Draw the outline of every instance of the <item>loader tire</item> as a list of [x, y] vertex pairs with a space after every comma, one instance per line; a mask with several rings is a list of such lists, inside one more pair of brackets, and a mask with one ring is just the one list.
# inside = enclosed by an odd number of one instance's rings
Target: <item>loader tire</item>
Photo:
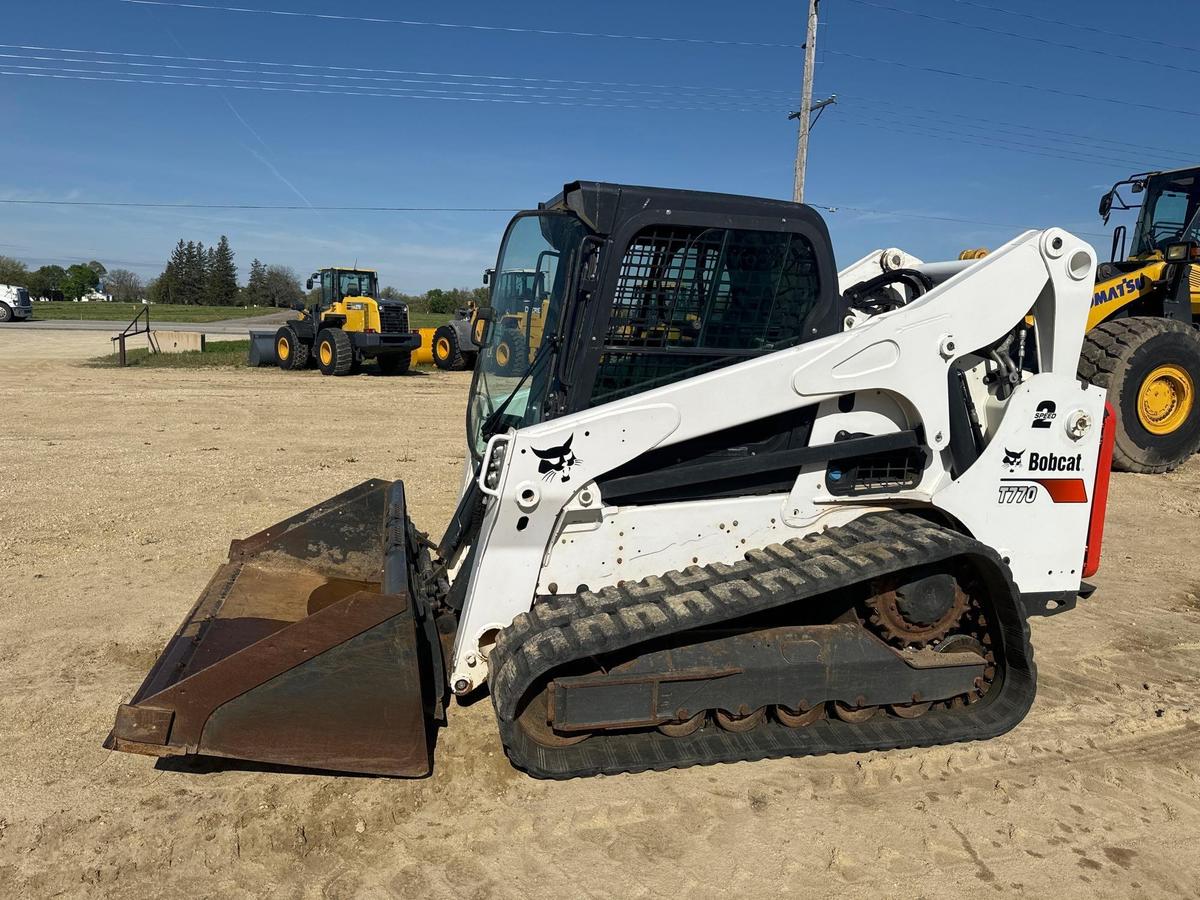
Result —
[[443, 325], [435, 330], [432, 348], [434, 361], [438, 368], [448, 371], [454, 371], [466, 369], [465, 356], [460, 348], [457, 334], [451, 326]]
[[319, 332], [315, 346], [318, 366], [323, 375], [344, 376], [351, 372], [354, 362], [354, 349], [350, 337], [341, 328], [326, 328]]
[[1134, 317], [1102, 323], [1086, 335], [1078, 371], [1080, 378], [1107, 391], [1108, 399], [1117, 415], [1113, 463], [1118, 470], [1155, 475], [1173, 470], [1200, 449], [1200, 332], [1193, 327], [1173, 320], [1149, 317]]
[[388, 376], [407, 374], [411, 364], [411, 353], [394, 353], [381, 355], [377, 359], [378, 370], [381, 375]]
[[529, 348], [523, 334], [513, 328], [503, 332], [493, 351], [496, 373], [505, 376], [512, 376], [519, 375], [525, 371], [529, 360]]
[[275, 356], [278, 367], [283, 370], [301, 370], [308, 367], [310, 355], [310, 347], [299, 336], [295, 328], [290, 325], [284, 325], [278, 329], [275, 339]]

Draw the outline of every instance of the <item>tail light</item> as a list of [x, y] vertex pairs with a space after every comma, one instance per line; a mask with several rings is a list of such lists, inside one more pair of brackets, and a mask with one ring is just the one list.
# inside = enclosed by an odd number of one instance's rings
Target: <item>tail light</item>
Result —
[[1085, 578], [1093, 576], [1099, 568], [1112, 461], [1113, 448], [1115, 437], [1116, 418], [1111, 404], [1106, 401], [1100, 447], [1093, 493], [1093, 502], [1090, 514], [1087, 543], [1082, 574]]

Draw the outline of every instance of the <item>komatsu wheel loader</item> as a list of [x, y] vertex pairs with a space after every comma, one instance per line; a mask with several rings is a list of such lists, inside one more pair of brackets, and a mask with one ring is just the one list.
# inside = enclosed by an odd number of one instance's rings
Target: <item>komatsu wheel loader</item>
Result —
[[[1117, 420], [1114, 464], [1125, 470], [1146, 473], [1169, 472], [1200, 449], [1200, 333], [1195, 326], [1200, 322], [1200, 166], [1186, 169], [1136, 174], [1118, 183], [1102, 196], [1099, 211], [1106, 225], [1113, 210], [1140, 209], [1127, 256], [1127, 228], [1121, 224], [1114, 231], [1110, 261], [1099, 266], [1079, 371], [1082, 378], [1106, 389]], [[1126, 201], [1121, 189], [1144, 195], [1140, 203]]]
[[307, 309], [298, 304], [301, 315], [280, 327], [275, 338], [276, 363], [283, 370], [305, 369], [313, 362], [324, 376], [344, 376], [356, 371], [365, 360], [374, 359], [381, 375], [404, 374], [410, 369], [412, 352], [421, 345], [420, 334], [410, 330], [407, 304], [379, 298], [377, 274], [372, 270], [328, 268], [311, 274], [306, 283], [307, 289], [320, 291], [315, 303]]
[[524, 299], [495, 292], [475, 319], [473, 338], [480, 350], [467, 413], [469, 461], [456, 511], [439, 542], [429, 540], [408, 520], [403, 482], [369, 481], [231, 546], [230, 554], [136, 693], [119, 710], [107, 747], [163, 757], [196, 754], [340, 771], [421, 777], [431, 771], [434, 739], [451, 699], [490, 695], [501, 740], [513, 764], [536, 776], [558, 778], [764, 758], [990, 739], [1017, 725], [1033, 703], [1036, 679], [1026, 617], [1071, 609], [1098, 566], [1114, 426], [1103, 392], [1076, 377], [1096, 265], [1092, 247], [1060, 229], [1025, 232], [985, 259], [910, 266], [900, 252], [874, 253], [838, 275], [825, 224], [812, 208], [783, 201], [577, 181], [550, 201], [511, 220], [495, 270], [548, 272], [539, 345], [524, 372], [512, 375], [496, 358], [504, 320]]

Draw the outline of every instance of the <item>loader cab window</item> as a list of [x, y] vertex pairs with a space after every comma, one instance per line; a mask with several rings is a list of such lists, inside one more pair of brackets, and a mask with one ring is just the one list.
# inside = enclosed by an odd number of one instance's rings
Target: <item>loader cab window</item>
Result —
[[805, 338], [807, 319], [821, 298], [814, 247], [808, 239], [798, 234], [690, 226], [652, 226], [634, 237], [623, 257], [591, 401], [594, 405], [664, 385], [799, 343]]
[[346, 297], [353, 296], [374, 298], [376, 294], [376, 277], [374, 273], [366, 272], [339, 272], [338, 276], [339, 286], [339, 297]]
[[1142, 255], [1164, 250], [1168, 244], [1189, 240], [1200, 241], [1200, 176], [1193, 174], [1180, 177], [1150, 178], [1133, 248], [1134, 255]]
[[488, 441], [482, 427], [497, 410], [504, 408], [493, 423], [494, 433], [539, 423], [554, 375], [555, 337], [568, 299], [570, 276], [578, 250], [588, 228], [573, 215], [556, 212], [519, 214], [510, 224], [497, 261], [490, 300], [492, 318], [487, 345], [481, 349], [475, 369], [468, 409], [468, 430], [477, 457]]

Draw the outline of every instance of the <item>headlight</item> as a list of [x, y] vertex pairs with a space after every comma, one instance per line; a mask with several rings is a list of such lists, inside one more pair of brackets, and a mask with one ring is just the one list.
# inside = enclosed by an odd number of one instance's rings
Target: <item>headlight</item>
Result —
[[365, 304], [360, 302], [352, 302], [347, 304], [347, 308], [350, 310], [354, 310], [361, 311], [366, 308]]
[[496, 442], [487, 463], [487, 471], [484, 480], [485, 486], [492, 491], [497, 489], [507, 450], [507, 443]]
[[1168, 245], [1166, 249], [1165, 256], [1166, 260], [1172, 262], [1180, 262], [1185, 261], [1189, 258], [1190, 243], [1177, 243]]

